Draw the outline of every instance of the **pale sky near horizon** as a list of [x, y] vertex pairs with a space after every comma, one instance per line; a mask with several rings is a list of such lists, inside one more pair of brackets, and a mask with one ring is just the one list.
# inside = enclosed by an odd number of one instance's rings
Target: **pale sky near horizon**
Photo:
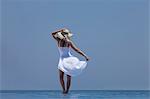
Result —
[[[149, 73], [150, 67], [148, 57], [149, 53], [148, 52], [148, 29], [149, 31], [148, 22], [148, 0], [76, 0], [72, 1], [64, 0], [57, 0], [2, 0], [2, 10], [1, 8], [2, 13], [1, 18], [2, 16], [1, 47], [1, 62], [0, 66], [1, 72], [1, 78], [0, 85], [2, 90], [60, 90], [61, 88], [59, 82], [57, 65], [58, 63], [59, 55], [55, 40], [51, 37], [50, 32], [54, 31], [61, 28], [66, 27], [70, 29], [74, 34], [73, 40], [78, 47], [88, 55], [91, 59], [88, 63], [88, 65], [84, 72], [79, 76], [73, 77], [72, 81], [71, 90], [103, 90], [107, 89], [114, 90], [150, 90], [149, 81]], [[79, 57], [82, 61], [84, 58], [80, 56], [73, 51], [72, 53]]]

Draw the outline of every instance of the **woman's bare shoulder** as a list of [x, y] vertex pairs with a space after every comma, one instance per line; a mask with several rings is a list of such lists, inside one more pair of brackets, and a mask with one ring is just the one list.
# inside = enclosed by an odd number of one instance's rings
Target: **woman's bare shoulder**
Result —
[[68, 42], [66, 43], [73, 44], [73, 41], [71, 40], [65, 40]]
[[75, 43], [71, 40], [68, 41], [68, 42], [71, 47], [75, 48], [76, 47]]

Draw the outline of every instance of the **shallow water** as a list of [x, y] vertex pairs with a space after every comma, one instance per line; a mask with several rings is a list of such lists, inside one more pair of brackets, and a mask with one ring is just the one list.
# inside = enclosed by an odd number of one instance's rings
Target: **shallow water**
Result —
[[138, 90], [132, 91], [114, 90], [72, 90], [68, 93], [70, 94], [65, 95], [61, 93], [62, 92], [57, 90], [51, 91], [45, 90], [35, 91], [37, 90], [31, 91], [20, 91], [22, 90], [14, 91], [10, 91], [6, 90], [8, 91], [0, 91], [1, 98], [0, 99], [150, 99], [150, 91], [144, 91], [144, 90], [142, 91]]

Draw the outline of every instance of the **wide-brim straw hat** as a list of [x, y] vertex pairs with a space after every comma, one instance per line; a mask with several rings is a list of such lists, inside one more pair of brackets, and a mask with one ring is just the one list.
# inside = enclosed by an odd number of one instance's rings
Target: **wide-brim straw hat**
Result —
[[64, 29], [63, 32], [69, 33], [67, 35], [70, 37], [74, 36], [73, 35], [68, 29]]

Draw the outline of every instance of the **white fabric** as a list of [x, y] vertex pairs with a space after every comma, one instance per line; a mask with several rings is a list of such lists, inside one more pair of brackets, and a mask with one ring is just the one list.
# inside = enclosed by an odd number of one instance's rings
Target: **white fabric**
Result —
[[[80, 61], [78, 58], [71, 55], [70, 52], [69, 48], [65, 47], [67, 48], [60, 47], [59, 49], [60, 53], [60, 57], [58, 67], [58, 69], [62, 70], [65, 74], [67, 74], [71, 76], [76, 76], [82, 73], [82, 71], [86, 68], [87, 64], [87, 62], [85, 61]], [[67, 53], [69, 54], [66, 54]]]

